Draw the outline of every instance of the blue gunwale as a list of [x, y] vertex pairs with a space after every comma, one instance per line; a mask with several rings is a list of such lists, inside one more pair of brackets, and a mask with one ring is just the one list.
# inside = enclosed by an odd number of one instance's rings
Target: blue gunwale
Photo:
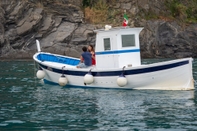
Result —
[[37, 59], [41, 61], [56, 62], [57, 63], [66, 64], [70, 65], [75, 66], [79, 64], [80, 60], [78, 59], [73, 58], [64, 56], [55, 56], [57, 55], [43, 53], [42, 55], [42, 53], [37, 55]]
[[97, 52], [94, 54], [99, 55], [112, 54], [118, 54], [127, 53], [136, 52], [140, 52], [140, 49], [130, 49], [126, 50], [121, 50], [107, 51]]
[[[142, 69], [134, 69], [126, 70], [124, 71], [124, 75], [133, 75], [138, 74], [149, 73], [158, 71], [165, 70], [173, 68], [182, 66], [188, 64], [189, 64], [189, 60], [185, 60], [185, 61], [178, 62], [164, 65], [159, 65], [152, 67], [146, 67]], [[115, 76], [119, 76], [123, 72], [122, 70], [114, 71], [100, 71], [100, 72], [92, 70], [92, 75], [95, 77], [100, 77]], [[77, 70], [73, 71], [69, 70], [64, 70], [64, 74], [67, 75], [80, 76], [84, 76], [89, 71], [83, 71]], [[61, 69], [51, 68], [50, 69], [50, 70], [56, 73], [62, 74], [62, 70]], [[48, 67], [40, 63], [39, 64], [42, 68], [47, 69]]]

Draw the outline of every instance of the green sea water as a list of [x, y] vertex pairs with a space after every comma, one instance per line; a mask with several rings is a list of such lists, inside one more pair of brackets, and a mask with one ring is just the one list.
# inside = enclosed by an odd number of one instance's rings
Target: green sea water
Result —
[[[197, 90], [187, 91], [169, 91], [147, 90], [127, 90], [105, 89], [93, 89], [71, 88], [65, 88], [55, 85], [48, 85], [43, 83], [35, 78], [35, 66], [33, 61], [0, 61], [0, 131], [78, 131], [197, 131]], [[194, 79], [197, 80], [197, 59], [194, 59], [193, 68]], [[157, 59], [147, 60], [143, 60], [143, 63], [149, 63], [161, 61]], [[194, 85], [197, 89], [197, 84]]]

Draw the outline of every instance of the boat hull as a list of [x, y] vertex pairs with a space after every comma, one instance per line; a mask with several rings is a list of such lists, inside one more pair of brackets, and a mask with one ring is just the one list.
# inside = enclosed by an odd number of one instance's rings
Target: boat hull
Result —
[[[35, 55], [34, 59], [39, 65], [46, 74], [44, 78], [45, 82], [59, 83], [57, 82], [63, 73], [66, 77], [68, 81], [67, 86], [73, 86], [89, 88], [107, 88], [130, 89], [144, 89], [167, 90], [190, 90], [194, 89], [194, 82], [192, 72], [192, 58], [188, 58], [175, 60], [147, 65], [143, 65], [138, 67], [126, 67], [124, 70], [120, 68], [116, 69], [97, 69], [96, 67], [92, 67], [88, 69], [80, 69], [67, 67], [64, 69], [61, 68], [66, 64], [49, 63], [46, 61], [41, 61], [37, 60]], [[94, 82], [91, 84], [84, 84], [84, 77], [90, 70], [94, 78]], [[118, 86], [117, 81], [122, 72], [127, 80], [127, 84], [122, 87]]]

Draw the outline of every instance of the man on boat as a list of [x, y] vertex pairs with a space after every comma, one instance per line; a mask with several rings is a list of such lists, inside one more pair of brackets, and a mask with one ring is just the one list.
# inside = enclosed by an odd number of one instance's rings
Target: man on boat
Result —
[[87, 47], [83, 46], [85, 47], [82, 48], [83, 52], [80, 57], [80, 62], [77, 66], [77, 68], [86, 68], [92, 65], [92, 54], [91, 53], [87, 51]]

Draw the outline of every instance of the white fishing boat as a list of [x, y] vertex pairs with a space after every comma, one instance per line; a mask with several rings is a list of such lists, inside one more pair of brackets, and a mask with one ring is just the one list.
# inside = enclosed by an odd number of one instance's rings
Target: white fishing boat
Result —
[[96, 65], [85, 68], [76, 68], [80, 61], [78, 58], [69, 57], [56, 54], [52, 54], [47, 52], [41, 52], [40, 48], [40, 44], [38, 40], [36, 41], [37, 45], [38, 51], [33, 57], [33, 58], [39, 66], [39, 69], [36, 76], [40, 79], [44, 79], [44, 83], [53, 83], [58, 84], [58, 83], [62, 86], [89, 88], [108, 88], [131, 89], [145, 89], [168, 90], [189, 90], [194, 89], [194, 83], [192, 69], [192, 58], [188, 58], [173, 60], [145, 65], [141, 63], [140, 49], [139, 34], [143, 28], [134, 28], [124, 27], [108, 28], [108, 25], [106, 29], [95, 30], [96, 34], [95, 52], [96, 56]]

